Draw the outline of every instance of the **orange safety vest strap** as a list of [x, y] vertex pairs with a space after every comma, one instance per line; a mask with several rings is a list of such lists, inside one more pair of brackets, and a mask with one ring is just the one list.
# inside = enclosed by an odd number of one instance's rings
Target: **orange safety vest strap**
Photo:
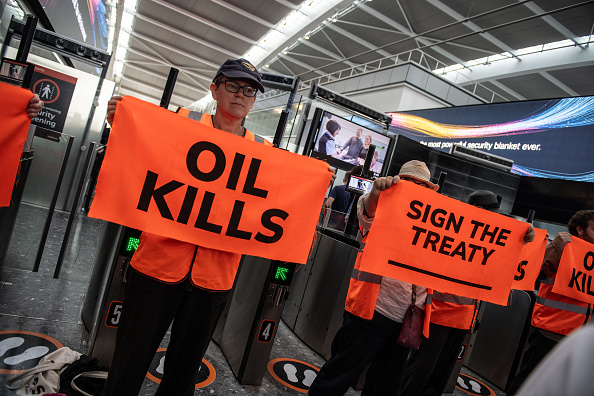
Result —
[[444, 302], [453, 303], [461, 305], [476, 305], [476, 299], [465, 297], [455, 295], [447, 293], [442, 293], [436, 290], [433, 295], [436, 300], [439, 300]]
[[536, 303], [540, 304], [544, 306], [566, 311], [578, 314], [585, 315], [588, 313], [588, 307], [584, 307], [558, 301], [549, 299], [543, 297], [537, 296]]
[[362, 271], [356, 268], [354, 268], [352, 272], [351, 278], [355, 279], [356, 280], [365, 282], [373, 284], [381, 284], [382, 277], [381, 275], [373, 274], [368, 272]]

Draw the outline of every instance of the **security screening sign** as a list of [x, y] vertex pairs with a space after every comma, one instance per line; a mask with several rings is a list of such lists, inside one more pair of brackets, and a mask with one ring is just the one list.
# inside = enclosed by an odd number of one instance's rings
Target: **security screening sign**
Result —
[[577, 237], [571, 236], [571, 242], [565, 244], [559, 265], [558, 270], [553, 287], [553, 292], [591, 304], [594, 304], [594, 286], [592, 279], [594, 272], [594, 245]]
[[32, 124], [52, 131], [61, 133], [63, 129], [76, 84], [77, 78], [43, 67], [36, 65], [31, 84], [33, 92], [38, 94], [40, 98], [44, 103], [42, 110], [38, 113], [37, 117], [32, 120]]
[[369, 232], [361, 260], [361, 270], [432, 288], [444, 292], [505, 305], [517, 267], [518, 260], [523, 243], [523, 237], [530, 225], [511, 218], [469, 205], [409, 182], [401, 181], [381, 193], [374, 221]]
[[126, 96], [118, 104], [96, 190], [97, 191], [88, 215], [133, 228], [214, 249], [304, 264], [307, 259], [325, 194], [330, 182], [331, 174], [326, 163], [258, 143], [215, 129], [138, 99]]

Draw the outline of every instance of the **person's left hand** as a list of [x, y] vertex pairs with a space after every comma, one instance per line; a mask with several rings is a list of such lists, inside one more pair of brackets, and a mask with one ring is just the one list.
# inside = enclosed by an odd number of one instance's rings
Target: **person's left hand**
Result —
[[524, 244], [528, 243], [533, 241], [535, 237], [535, 232], [534, 228], [532, 224], [530, 224], [530, 227], [526, 232], [524, 236]]
[[30, 101], [26, 110], [27, 114], [28, 117], [32, 119], [37, 117], [38, 114], [41, 110], [44, 105], [44, 102], [40, 100], [38, 94], [35, 94], [33, 98]]

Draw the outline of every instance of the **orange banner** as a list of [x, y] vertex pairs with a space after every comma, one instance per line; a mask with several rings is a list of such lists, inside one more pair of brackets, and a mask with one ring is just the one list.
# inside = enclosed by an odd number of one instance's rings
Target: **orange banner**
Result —
[[0, 174], [0, 207], [5, 207], [10, 205], [11, 196], [17, 173], [19, 166], [24, 144], [26, 140], [31, 121], [26, 112], [28, 104], [33, 97], [33, 93], [29, 90], [15, 86], [6, 83], [0, 82], [0, 126], [0, 169], [2, 170]]
[[594, 305], [594, 285], [592, 279], [594, 272], [594, 245], [575, 236], [571, 236], [571, 242], [565, 244], [553, 287], [553, 292]]
[[375, 218], [369, 233], [362, 257], [361, 270], [432, 288], [444, 292], [491, 302], [502, 305], [506, 304], [523, 242], [523, 237], [530, 225], [509, 217], [472, 206], [411, 183], [402, 181], [381, 193]]
[[124, 97], [118, 105], [89, 215], [137, 229], [215, 249], [298, 263], [306, 263], [323, 200], [330, 182], [331, 174], [326, 163], [258, 143], [212, 128], [159, 107], [132, 97]]
[[547, 231], [545, 230], [535, 228], [535, 239], [531, 242], [524, 245], [521, 252], [519, 261], [512, 285], [512, 289], [533, 291], [535, 287], [535, 283], [540, 271], [544, 257], [547, 241]]

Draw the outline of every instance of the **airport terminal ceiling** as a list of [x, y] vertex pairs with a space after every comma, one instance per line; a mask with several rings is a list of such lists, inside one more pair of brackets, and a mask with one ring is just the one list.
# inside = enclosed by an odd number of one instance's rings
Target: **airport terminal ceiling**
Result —
[[[501, 0], [497, 1], [475, 0], [279, 0], [207, 0], [196, 2], [180, 0], [138, 0], [135, 12], [129, 0], [116, 2], [125, 5], [112, 14], [116, 1], [95, 0], [87, 2], [79, 1], [63, 3], [79, 5], [79, 12], [86, 10], [94, 22], [86, 29], [96, 37], [102, 32], [101, 15], [105, 15], [108, 28], [115, 30], [121, 55], [115, 53], [108, 78], [116, 80], [118, 93], [134, 95], [158, 104], [170, 67], [177, 67], [180, 71], [170, 106], [186, 106], [207, 95], [210, 81], [218, 66], [227, 59], [248, 56], [261, 71], [300, 77], [302, 82], [330, 75], [335, 79], [339, 72], [360, 74], [410, 60], [432, 71], [449, 67], [465, 73], [479, 83], [481, 89], [492, 93], [491, 101], [497, 102], [594, 95], [594, 57], [589, 47], [594, 27], [594, 0]], [[65, 24], [52, 16], [51, 9], [58, 3], [54, 0], [27, 0], [44, 8], [55, 30], [62, 35]], [[130, 17], [132, 29], [123, 29], [129, 36], [128, 50], [123, 52], [125, 38], [117, 33]], [[313, 19], [300, 28], [295, 19], [285, 19], [290, 13], [293, 18], [314, 15]], [[123, 69], [114, 74], [116, 63], [124, 55]], [[556, 46], [562, 49], [546, 50]]]

